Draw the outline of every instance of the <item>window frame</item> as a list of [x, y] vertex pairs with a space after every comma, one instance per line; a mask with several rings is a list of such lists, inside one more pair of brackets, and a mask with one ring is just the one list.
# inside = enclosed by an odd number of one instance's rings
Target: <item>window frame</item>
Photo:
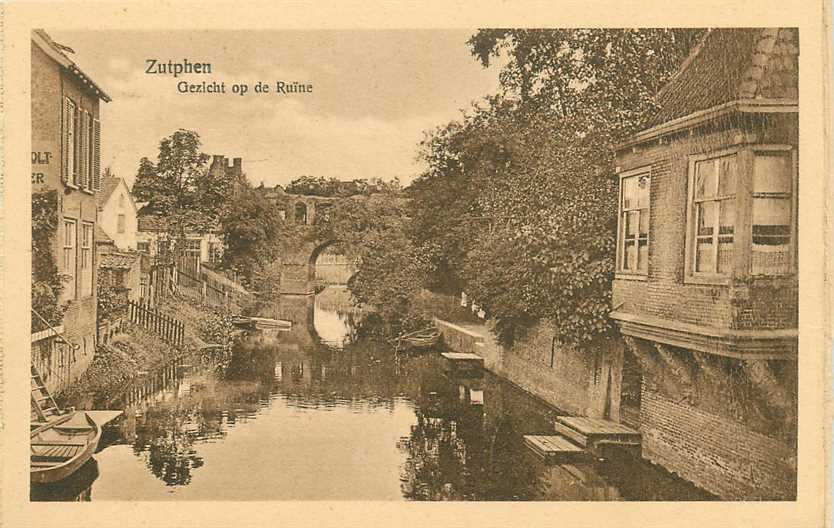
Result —
[[[797, 229], [798, 168], [796, 147], [785, 144], [746, 144], [688, 156], [687, 200], [685, 226], [685, 249], [684, 284], [727, 285], [734, 279], [744, 278], [765, 279], [791, 276], [796, 273]], [[791, 245], [789, 251], [790, 271], [780, 275], [752, 274], [752, 222], [754, 193], [753, 184], [755, 156], [757, 152], [791, 152], [791, 174]], [[728, 273], [713, 273], [695, 272], [695, 231], [697, 227], [695, 220], [695, 167], [698, 162], [727, 156], [736, 155], [735, 211], [732, 264]], [[719, 259], [716, 246], [715, 260]]]
[[[740, 199], [744, 188], [742, 182], [748, 179], [747, 174], [741, 174], [747, 169], [742, 147], [733, 147], [689, 156], [688, 163], [686, 225], [685, 264], [685, 272], [686, 282], [700, 284], [726, 284], [736, 272], [737, 253], [739, 249], [740, 216], [745, 213], [741, 210], [746, 200]], [[736, 180], [731, 199], [734, 201], [735, 215], [733, 226], [733, 255], [730, 269], [727, 273], [711, 272], [697, 272], [695, 266], [697, 237], [696, 233], [697, 225], [695, 217], [697, 209], [695, 199], [695, 172], [697, 164], [704, 161], [715, 160], [730, 156], [736, 156]], [[713, 236], [714, 242], [714, 269], [717, 269], [719, 257], [719, 242], [720, 232], [715, 232]], [[720, 203], [728, 198], [721, 198], [717, 191], [712, 201]], [[716, 189], [720, 189], [720, 174], [716, 173]], [[716, 223], [720, 223], [720, 204], [716, 214]]]
[[[62, 290], [61, 294], [64, 301], [75, 300], [78, 296], [78, 283], [77, 285], [78, 269], [77, 233], [78, 221], [73, 218], [63, 217], [62, 228], [63, 233], [62, 252], [62, 261], [61, 271], [62, 275], [71, 277], [71, 281], [67, 281], [71, 286], [71, 293], [66, 287]], [[71, 236], [67, 237], [67, 229], [71, 224]], [[68, 250], [71, 258], [66, 258]], [[68, 267], [68, 261], [71, 261], [71, 267]]]
[[[94, 223], [83, 221], [81, 223], [80, 258], [81, 265], [80, 266], [81, 271], [80, 284], [81, 288], [80, 297], [85, 298], [91, 297], [95, 291], [94, 282], [94, 272], [93, 251]], [[89, 273], [89, 292], [84, 292], [85, 280], [84, 273]]]
[[[626, 240], [623, 231], [624, 227], [623, 217], [625, 212], [623, 205], [624, 180], [633, 177], [647, 176], [649, 179], [649, 195], [648, 204], [645, 209], [649, 217], [649, 223], [646, 234], [647, 254], [650, 255], [651, 233], [651, 191], [652, 169], [652, 165], [645, 165], [619, 173], [617, 226], [615, 270], [615, 278], [634, 280], [646, 280], [650, 270], [650, 256], [647, 263], [645, 271], [638, 270], [625, 270], [623, 267]], [[637, 247], [639, 263], [639, 241]], [[638, 222], [638, 232], [639, 230], [639, 220]]]
[[[797, 272], [798, 248], [798, 149], [790, 145], [776, 144], [767, 144], [763, 145], [752, 145], [750, 149], [752, 154], [751, 163], [750, 186], [750, 232], [751, 239], [747, 269], [747, 275], [754, 278], [774, 278], [794, 276]], [[752, 252], [753, 202], [757, 197], [753, 187], [753, 175], [756, 152], [787, 152], [790, 156], [790, 163], [791, 193], [789, 199], [791, 210], [790, 219], [791, 223], [790, 230], [790, 243], [788, 248], [789, 268], [787, 272], [778, 274], [753, 274], [753, 267]]]

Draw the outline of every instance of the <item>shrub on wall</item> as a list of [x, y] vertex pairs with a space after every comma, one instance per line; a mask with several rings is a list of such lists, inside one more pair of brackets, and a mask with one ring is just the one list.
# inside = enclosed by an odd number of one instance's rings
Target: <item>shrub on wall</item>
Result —
[[31, 331], [35, 332], [46, 329], [49, 325], [56, 326], [61, 324], [64, 309], [59, 302], [59, 296], [62, 289], [62, 281], [57, 268], [53, 247], [58, 225], [57, 211], [58, 205], [57, 190], [33, 192], [31, 212], [32, 218], [32, 276], [31, 303], [33, 312], [31, 316]]

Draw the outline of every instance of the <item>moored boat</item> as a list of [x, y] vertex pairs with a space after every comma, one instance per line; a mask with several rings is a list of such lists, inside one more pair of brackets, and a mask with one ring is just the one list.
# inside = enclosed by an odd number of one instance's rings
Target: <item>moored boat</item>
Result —
[[30, 432], [30, 474], [32, 483], [42, 484], [56, 482], [70, 476], [89, 460], [97, 447], [101, 434], [101, 426], [84, 411], [76, 411], [39, 426]]

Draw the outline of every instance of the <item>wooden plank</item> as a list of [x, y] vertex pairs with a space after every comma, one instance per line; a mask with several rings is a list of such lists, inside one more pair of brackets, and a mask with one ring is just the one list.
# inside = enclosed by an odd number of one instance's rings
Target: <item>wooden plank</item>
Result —
[[580, 447], [559, 436], [549, 435], [524, 435], [523, 438], [526, 446], [539, 456], [543, 458], [548, 462], [557, 462], [574, 461], [586, 458], [589, 455]]
[[469, 360], [474, 361], [483, 361], [483, 358], [475, 354], [470, 353], [448, 352], [440, 354], [445, 358], [449, 360], [456, 361], [465, 361]]
[[558, 434], [562, 435], [578, 444], [583, 447], [587, 446], [588, 441], [587, 437], [578, 431], [569, 427], [568, 426], [557, 421], [553, 423], [554, 429]]

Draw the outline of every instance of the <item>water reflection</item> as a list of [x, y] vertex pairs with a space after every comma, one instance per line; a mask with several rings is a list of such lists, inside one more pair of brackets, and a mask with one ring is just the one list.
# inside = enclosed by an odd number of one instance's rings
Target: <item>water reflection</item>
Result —
[[[395, 357], [389, 346], [355, 337], [356, 313], [345, 291], [334, 290], [320, 300], [294, 299], [283, 306], [269, 308], [276, 313], [293, 314], [310, 324], [295, 325], [292, 332], [275, 334], [255, 333], [238, 343], [231, 358], [220, 365], [171, 365], [148, 380], [151, 388], [133, 387], [123, 399], [127, 415], [109, 445], [96, 454], [97, 472], [87, 477], [86, 497], [98, 500], [291, 500], [295, 499], [456, 500], [661, 500], [709, 498], [706, 494], [643, 461], [628, 456], [601, 463], [547, 466], [524, 447], [522, 435], [550, 431], [555, 410], [489, 373], [461, 379], [445, 373], [437, 355], [409, 358]], [[33, 500], [73, 500], [33, 492]]]

